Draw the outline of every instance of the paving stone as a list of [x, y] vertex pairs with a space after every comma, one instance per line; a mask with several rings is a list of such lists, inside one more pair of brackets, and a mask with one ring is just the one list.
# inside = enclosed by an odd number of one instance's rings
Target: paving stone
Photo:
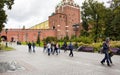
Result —
[[19, 45], [12, 44], [13, 47], [17, 49], [16, 50], [7, 52], [0, 52], [0, 62], [16, 61], [19, 65], [23, 67], [24, 70], [19, 70], [12, 72], [8, 72], [0, 73], [0, 75], [119, 75], [120, 73], [120, 56], [116, 55], [115, 55], [112, 57], [113, 65], [110, 66], [112, 67], [108, 67], [105, 63], [105, 65], [101, 65], [100, 61], [103, 59], [104, 55], [102, 54], [95, 53], [79, 52], [74, 52], [74, 57], [69, 57], [69, 51], [65, 53], [62, 50], [61, 53], [58, 55], [52, 55], [48, 56], [47, 53], [43, 53], [43, 48], [37, 47], [36, 48], [36, 53], [28, 53], [28, 48], [27, 46]]

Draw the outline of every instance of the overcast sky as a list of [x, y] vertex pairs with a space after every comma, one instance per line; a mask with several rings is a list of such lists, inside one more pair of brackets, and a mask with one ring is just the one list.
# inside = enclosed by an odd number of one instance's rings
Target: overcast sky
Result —
[[[63, 0], [15, 0], [14, 4], [12, 8], [12, 10], [5, 10], [7, 11], [8, 19], [7, 24], [5, 24], [5, 28], [22, 28], [24, 25], [27, 29], [28, 28], [44, 21], [48, 20], [48, 16], [50, 16], [55, 10], [56, 5], [61, 1]], [[75, 2], [76, 3], [80, 5], [81, 6], [82, 6], [82, 2], [85, 0], [74, 0]], [[101, 2], [109, 1], [107, 0], [99, 0]]]

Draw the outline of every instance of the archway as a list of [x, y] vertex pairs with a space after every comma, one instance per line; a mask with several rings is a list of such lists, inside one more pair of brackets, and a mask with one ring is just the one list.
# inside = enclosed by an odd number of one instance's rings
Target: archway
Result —
[[7, 39], [7, 37], [5, 36], [1, 36], [1, 40], [4, 41], [8, 40]]

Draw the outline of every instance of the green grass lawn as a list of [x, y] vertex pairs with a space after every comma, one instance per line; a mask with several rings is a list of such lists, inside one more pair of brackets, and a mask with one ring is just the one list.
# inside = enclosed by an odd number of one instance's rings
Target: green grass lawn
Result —
[[5, 51], [9, 51], [16, 50], [14, 48], [10, 47], [4, 47], [3, 50]]
[[14, 48], [10, 47], [5, 47], [5, 45], [0, 45], [0, 50], [6, 51], [10, 51], [15, 50]]

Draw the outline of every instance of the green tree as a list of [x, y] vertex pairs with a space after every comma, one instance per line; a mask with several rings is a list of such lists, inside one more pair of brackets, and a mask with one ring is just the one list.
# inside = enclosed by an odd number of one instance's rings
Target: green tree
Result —
[[[103, 30], [102, 29], [104, 28], [102, 28], [105, 24], [104, 20], [105, 16], [106, 15], [104, 15], [106, 11], [106, 6], [105, 8], [104, 4], [94, 0], [85, 0], [82, 7], [82, 12], [80, 13], [82, 13], [83, 27], [85, 31], [84, 33], [91, 33], [92, 31], [92, 35], [95, 43], [96, 42], [97, 42], [100, 37], [100, 35], [101, 35]], [[92, 27], [91, 32], [89, 32], [89, 27]]]
[[82, 24], [84, 31], [83, 29], [81, 35], [84, 36], [88, 36], [86, 35], [88, 32], [88, 27], [89, 27], [88, 23], [89, 17], [88, 18], [89, 13], [88, 15], [89, 11], [88, 4], [86, 1], [83, 3], [82, 10], [84, 11], [81, 11], [82, 17]]
[[119, 15], [120, 11], [120, 0], [111, 0], [110, 3], [110, 7], [106, 9], [108, 10], [106, 11], [105, 15], [106, 13], [105, 19], [106, 17], [105, 22], [105, 29], [104, 33], [105, 37], [109, 37], [114, 40], [120, 40], [120, 33], [119, 35], [120, 31], [120, 13]]
[[14, 0], [0, 0], [0, 31], [1, 33], [3, 26], [4, 28], [4, 23], [6, 23], [7, 17], [7, 16], [5, 12], [4, 6], [7, 5], [8, 9], [11, 9], [13, 4], [14, 4]]
[[113, 31], [111, 33], [112, 38], [114, 38], [114, 40], [120, 40], [120, 0], [112, 0], [111, 3], [111, 9], [113, 13], [113, 20], [111, 22], [111, 27]]
[[112, 24], [111, 23], [114, 18], [113, 17], [113, 13], [111, 9], [109, 8], [107, 8], [106, 11], [104, 21], [105, 21], [105, 25], [103, 31], [103, 35], [106, 35], [103, 37], [111, 37], [111, 33], [113, 32], [112, 29]]

